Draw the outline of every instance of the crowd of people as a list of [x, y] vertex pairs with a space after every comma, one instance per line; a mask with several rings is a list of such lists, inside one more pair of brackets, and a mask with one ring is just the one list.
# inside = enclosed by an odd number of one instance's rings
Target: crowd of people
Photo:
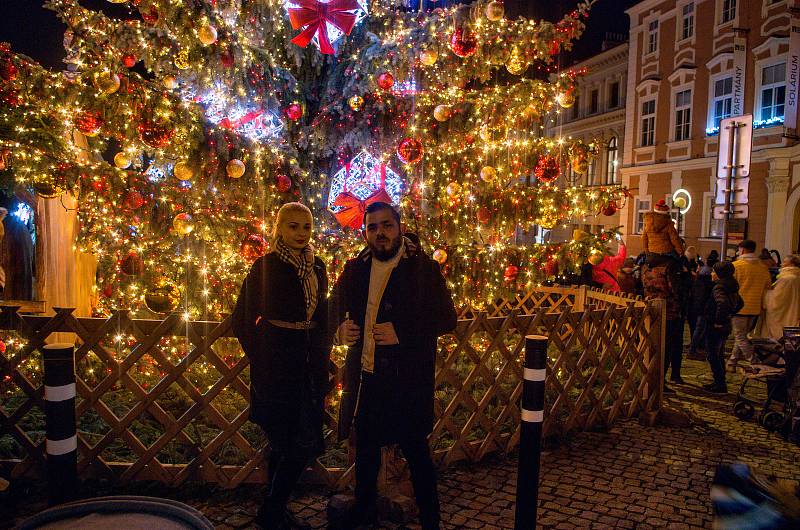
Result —
[[[777, 340], [783, 336], [783, 327], [800, 326], [800, 255], [794, 254], [782, 258], [778, 252], [764, 249], [758, 254], [756, 243], [751, 240], [741, 241], [734, 261], [722, 261], [717, 250], [712, 250], [704, 260], [693, 246], [684, 247], [683, 241], [674, 244], [675, 236], [665, 232], [654, 249], [652, 244], [636, 258], [626, 256], [626, 249], [622, 241], [617, 256], [590, 257], [583, 273], [584, 283], [610, 290], [664, 300], [666, 312], [665, 374], [673, 384], [682, 384], [681, 367], [685, 347], [687, 358], [708, 360], [712, 379], [704, 388], [713, 393], [727, 393], [726, 372], [734, 372], [739, 368], [747, 369], [754, 356], [753, 338], [768, 338]], [[731, 336], [733, 340], [732, 352], [726, 357], [726, 345]], [[688, 344], [684, 345], [685, 329], [688, 325]], [[661, 231], [665, 223], [654, 223]], [[666, 384], [665, 392], [674, 391]]]

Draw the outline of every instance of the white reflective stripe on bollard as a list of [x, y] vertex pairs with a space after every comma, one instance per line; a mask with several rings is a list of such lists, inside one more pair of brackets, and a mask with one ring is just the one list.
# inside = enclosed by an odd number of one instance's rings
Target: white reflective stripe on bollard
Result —
[[537, 411], [532, 411], [522, 408], [521, 411], [521, 417], [522, 421], [533, 423], [539, 423], [543, 422], [543, 410]]
[[71, 452], [77, 450], [77, 437], [76, 435], [69, 438], [61, 440], [46, 440], [46, 450], [47, 454], [57, 456], [66, 454]]
[[530, 381], [544, 381], [546, 376], [546, 369], [538, 369], [524, 368], [523, 376], [525, 380]]
[[58, 402], [68, 400], [76, 397], [76, 387], [75, 383], [70, 383], [70, 384], [58, 386], [49, 386], [45, 385], [45, 401]]

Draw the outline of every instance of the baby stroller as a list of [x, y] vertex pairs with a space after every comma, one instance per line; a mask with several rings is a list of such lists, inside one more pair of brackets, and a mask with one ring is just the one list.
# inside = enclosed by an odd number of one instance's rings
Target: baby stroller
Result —
[[797, 410], [797, 397], [798, 385], [797, 370], [800, 359], [800, 344], [795, 343], [800, 336], [800, 330], [795, 333], [793, 328], [786, 328], [783, 338], [779, 341], [768, 339], [753, 339], [755, 355], [752, 365], [752, 371], [745, 373], [733, 409], [734, 413], [739, 419], [748, 420], [752, 418], [758, 408], [758, 421], [766, 429], [773, 432], [778, 431], [785, 435], [789, 434], [793, 417]]

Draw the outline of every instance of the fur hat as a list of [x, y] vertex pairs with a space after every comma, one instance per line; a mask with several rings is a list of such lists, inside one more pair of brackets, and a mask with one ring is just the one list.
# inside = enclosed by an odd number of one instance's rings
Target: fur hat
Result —
[[660, 199], [654, 206], [654, 212], [657, 213], [662, 214], [669, 215], [670, 211], [670, 208], [666, 203], [664, 199]]

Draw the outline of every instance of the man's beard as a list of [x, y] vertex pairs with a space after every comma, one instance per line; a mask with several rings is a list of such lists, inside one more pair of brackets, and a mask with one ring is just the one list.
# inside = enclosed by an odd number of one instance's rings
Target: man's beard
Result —
[[374, 257], [380, 261], [387, 261], [395, 257], [402, 243], [402, 236], [398, 236], [397, 238], [392, 241], [391, 247], [387, 250], [385, 250], [378, 248], [372, 244], [369, 244], [370, 249]]

